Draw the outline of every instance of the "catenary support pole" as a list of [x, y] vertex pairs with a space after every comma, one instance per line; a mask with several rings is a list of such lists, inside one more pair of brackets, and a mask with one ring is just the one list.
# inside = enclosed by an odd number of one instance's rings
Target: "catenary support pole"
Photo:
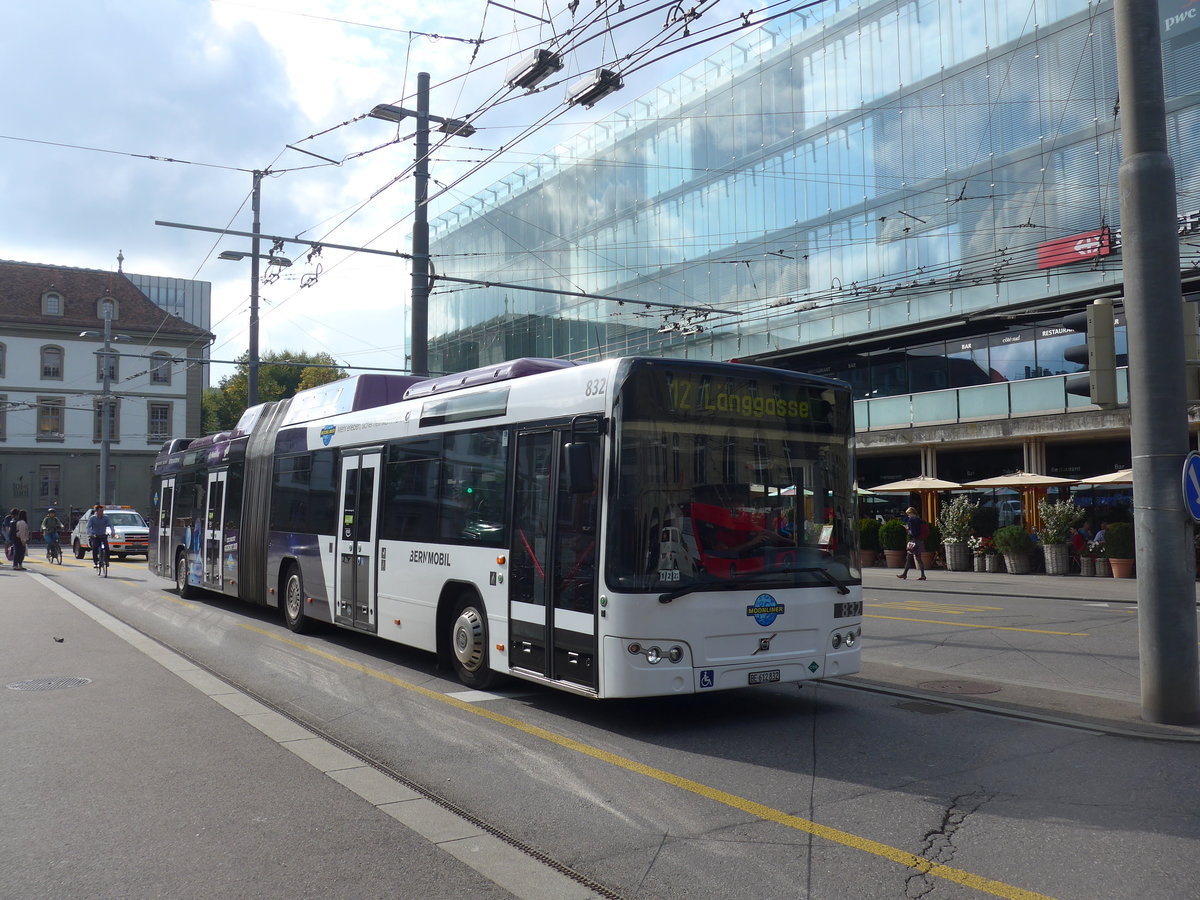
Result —
[[248, 385], [247, 408], [258, 405], [259, 385], [259, 299], [260, 201], [263, 172], [256, 170], [253, 173], [252, 210], [253, 217], [251, 259], [251, 289], [249, 335]]
[[421, 71], [418, 75], [414, 181], [415, 185], [415, 203], [412, 238], [411, 325], [411, 370], [413, 375], [429, 375], [427, 354], [428, 342], [429, 263], [428, 196], [429, 168], [429, 104], [430, 74]]
[[1122, 241], [1128, 345], [1128, 367], [1134, 495], [1142, 717], [1153, 722], [1184, 725], [1200, 723], [1200, 665], [1198, 661], [1194, 556], [1191, 525], [1182, 494], [1182, 469], [1189, 445], [1183, 336], [1179, 328], [1163, 326], [1180, 321], [1181, 293], [1174, 165], [1168, 153], [1158, 0], [1114, 0], [1123, 160], [1119, 171]]

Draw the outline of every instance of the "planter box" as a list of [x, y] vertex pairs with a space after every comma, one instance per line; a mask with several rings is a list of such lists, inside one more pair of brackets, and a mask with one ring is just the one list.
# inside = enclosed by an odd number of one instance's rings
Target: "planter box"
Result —
[[1043, 545], [1043, 551], [1045, 566], [1045, 574], [1050, 575], [1068, 575], [1070, 568], [1070, 545], [1065, 543]]
[[1096, 570], [1096, 576], [1101, 577], [1111, 577], [1112, 574], [1109, 559], [1105, 557], [1100, 557], [1095, 560]]
[[1117, 578], [1130, 578], [1134, 577], [1134, 561], [1132, 558], [1128, 559], [1111, 558], [1107, 561], [1111, 564], [1112, 577]]
[[1009, 574], [1019, 575], [1020, 574], [1029, 574], [1032, 567], [1029, 553], [1005, 553], [1003, 555], [1006, 568]]
[[1081, 576], [1091, 577], [1096, 575], [1096, 558], [1085, 556], [1081, 556], [1080, 560]]
[[974, 572], [986, 572], [986, 554], [980, 553], [975, 553], [973, 558]]
[[970, 571], [972, 567], [971, 551], [965, 542], [946, 542], [943, 546], [947, 570], [952, 571]]
[[1002, 573], [1004, 570], [1004, 559], [1002, 555], [993, 553], [994, 554], [985, 554], [985, 568], [987, 573]]
[[884, 550], [884, 555], [887, 563], [887, 567], [892, 568], [903, 568], [907, 551], [903, 550]]

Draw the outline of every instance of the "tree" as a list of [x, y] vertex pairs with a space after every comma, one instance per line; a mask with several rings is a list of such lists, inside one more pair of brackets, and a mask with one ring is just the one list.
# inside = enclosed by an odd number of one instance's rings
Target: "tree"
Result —
[[[262, 403], [291, 398], [299, 391], [345, 378], [347, 374], [328, 353], [308, 354], [286, 350], [266, 353], [260, 357], [258, 373], [258, 401]], [[233, 428], [247, 407], [249, 363], [249, 352], [238, 358], [236, 372], [220, 380], [218, 386], [205, 391], [202, 403], [202, 422], [205, 434]]]

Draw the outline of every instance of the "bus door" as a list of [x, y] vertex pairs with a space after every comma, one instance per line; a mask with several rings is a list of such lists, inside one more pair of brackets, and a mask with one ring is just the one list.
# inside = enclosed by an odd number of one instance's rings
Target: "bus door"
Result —
[[162, 479], [159, 489], [156, 552], [156, 565], [155, 570], [158, 574], [168, 577], [174, 577], [174, 545], [172, 528], [174, 521], [175, 477]]
[[596, 689], [598, 516], [599, 433], [574, 433], [570, 427], [525, 430], [517, 435], [514, 488], [514, 518], [509, 580], [511, 665], [556, 680]]
[[224, 510], [227, 479], [227, 470], [209, 472], [207, 490], [206, 513], [203, 536], [203, 585], [219, 590], [223, 588], [222, 557], [224, 538]]
[[342, 458], [341, 489], [341, 516], [338, 537], [338, 571], [335, 588], [335, 618], [338, 623], [363, 630], [375, 631], [377, 627], [375, 594], [376, 574], [375, 560], [377, 544], [376, 511], [379, 505], [379, 472], [381, 464], [381, 451], [351, 452]]

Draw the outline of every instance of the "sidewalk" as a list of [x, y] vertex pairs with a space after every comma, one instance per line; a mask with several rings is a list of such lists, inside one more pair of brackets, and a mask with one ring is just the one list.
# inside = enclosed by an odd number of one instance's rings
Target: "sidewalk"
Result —
[[[997, 679], [947, 677], [947, 673], [874, 662], [865, 648], [862, 673], [845, 679], [883, 693], [896, 693], [969, 708], [1003, 712], [1015, 717], [1094, 729], [1104, 733], [1136, 737], [1200, 742], [1200, 728], [1162, 725], [1142, 720], [1140, 703], [1104, 694], [1100, 688], [1084, 693], [1055, 682], [1051, 665], [1033, 668], [1039, 684], [1013, 684]], [[942, 569], [931, 570], [927, 581], [897, 580], [897, 570], [881, 567], [863, 569], [863, 584], [869, 611], [870, 597], [884, 591], [931, 597], [935, 602], [956, 603], [985, 592], [1028, 598], [1137, 606], [1137, 580], [1073, 575], [1049, 576], [1042, 574], [1011, 575], [1006, 573], [953, 572]], [[946, 690], [928, 690], [927, 685], [940, 683]], [[987, 690], [972, 691], [972, 682]], [[1197, 601], [1200, 605], [1200, 584], [1196, 584]]]
[[28, 898], [227, 897], [289, 898], [325, 896], [392, 897], [402, 884], [404, 896], [438, 898], [579, 898], [596, 896], [581, 885], [432, 802], [240, 692], [66, 590], [51, 577], [5, 568], [0, 574], [5, 623], [0, 640], [0, 788], [6, 803], [0, 824], [0, 878], [5, 896]]

